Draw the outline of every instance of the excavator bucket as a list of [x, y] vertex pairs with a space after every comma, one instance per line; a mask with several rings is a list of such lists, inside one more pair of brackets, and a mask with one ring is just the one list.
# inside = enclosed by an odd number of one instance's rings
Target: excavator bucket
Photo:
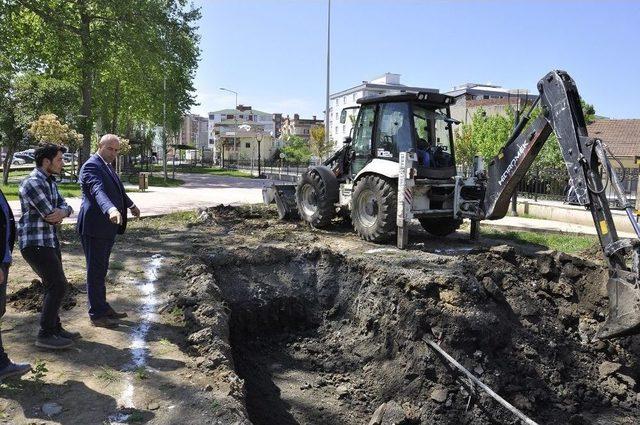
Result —
[[293, 220], [299, 218], [295, 196], [296, 188], [296, 184], [272, 184], [264, 187], [262, 191], [263, 195], [263, 200], [266, 205], [275, 202], [277, 207], [279, 218], [281, 220]]
[[618, 337], [640, 333], [640, 289], [637, 278], [630, 282], [626, 279], [621, 277], [613, 277], [608, 280], [607, 284], [607, 288], [609, 299], [609, 313], [605, 322], [598, 331], [597, 336], [600, 339], [604, 339]]
[[628, 265], [627, 261], [631, 261], [631, 267], [623, 269], [616, 267], [610, 271], [610, 275], [607, 285], [607, 289], [609, 300], [609, 313], [606, 320], [597, 333], [598, 338], [603, 339], [636, 334], [640, 332], [640, 239], [619, 240], [615, 245], [614, 255], [626, 253], [615, 258], [622, 259], [624, 265]]

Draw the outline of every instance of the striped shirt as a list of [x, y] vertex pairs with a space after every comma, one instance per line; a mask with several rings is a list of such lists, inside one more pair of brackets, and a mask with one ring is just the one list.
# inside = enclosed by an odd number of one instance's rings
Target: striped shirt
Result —
[[67, 211], [69, 216], [74, 210], [67, 204], [59, 192], [53, 176], [48, 176], [41, 168], [36, 168], [20, 183], [19, 193], [21, 204], [22, 215], [18, 223], [18, 233], [20, 250], [30, 246], [55, 247], [59, 246], [57, 235], [56, 226], [45, 221], [44, 217], [52, 213], [56, 207]]

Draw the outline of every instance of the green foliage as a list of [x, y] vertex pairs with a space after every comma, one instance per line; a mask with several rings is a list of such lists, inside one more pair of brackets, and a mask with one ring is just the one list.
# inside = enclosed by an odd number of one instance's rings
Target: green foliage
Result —
[[107, 366], [101, 366], [99, 371], [95, 375], [96, 378], [104, 382], [107, 386], [113, 383], [118, 382], [121, 378], [119, 372], [112, 368]]
[[311, 157], [311, 150], [308, 143], [302, 138], [298, 136], [290, 136], [285, 142], [285, 144], [282, 149], [282, 151], [285, 155], [288, 162], [301, 163], [305, 163], [309, 161]]
[[529, 246], [533, 244], [549, 249], [570, 253], [577, 253], [589, 249], [598, 243], [597, 236], [570, 235], [563, 233], [531, 232], [523, 231], [502, 231], [492, 228], [482, 227], [482, 236], [493, 239], [505, 239]]
[[[88, 152], [95, 123], [100, 122], [101, 128], [95, 129], [101, 133], [108, 131], [130, 138], [134, 131], [162, 122], [164, 104], [166, 100], [167, 121], [169, 128], [176, 132], [180, 124], [180, 117], [195, 103], [193, 81], [200, 51], [198, 47], [197, 22], [201, 14], [191, 3], [183, 0], [130, 0], [125, 2], [108, 0], [0, 0], [0, 61], [7, 60], [14, 75], [32, 71], [64, 81], [65, 85], [56, 87], [55, 91], [68, 90], [68, 84], [74, 87], [74, 115], [84, 136], [83, 151], [85, 159]], [[49, 111], [67, 119], [68, 114], [55, 111]], [[43, 96], [47, 93], [49, 86], [42, 86]], [[37, 110], [35, 116], [47, 111]], [[166, 80], [166, 91], [162, 88]]]
[[32, 370], [33, 378], [34, 383], [38, 385], [44, 385], [44, 379], [49, 370], [46, 365], [46, 362], [40, 359], [36, 359]]
[[[504, 115], [486, 116], [484, 109], [480, 108], [474, 113], [471, 124], [463, 124], [456, 132], [456, 155], [458, 162], [466, 167], [471, 167], [474, 155], [478, 155], [488, 161], [495, 156], [508, 139], [514, 129], [514, 111], [508, 107]], [[552, 133], [533, 163], [531, 168], [553, 168], [562, 167], [564, 163], [556, 135]], [[587, 124], [591, 123], [595, 118], [595, 108], [581, 99], [582, 110]], [[541, 108], [536, 108], [531, 113], [529, 123], [534, 122], [541, 112]]]
[[322, 126], [312, 126], [310, 130], [310, 149], [313, 155], [319, 158], [323, 159], [333, 150], [333, 144], [330, 140], [325, 142], [325, 128]]

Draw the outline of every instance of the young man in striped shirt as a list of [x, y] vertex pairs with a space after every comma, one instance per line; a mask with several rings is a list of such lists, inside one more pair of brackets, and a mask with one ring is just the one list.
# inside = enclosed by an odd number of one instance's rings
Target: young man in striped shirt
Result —
[[74, 212], [59, 193], [54, 175], [60, 174], [63, 164], [62, 156], [66, 149], [61, 146], [48, 144], [35, 150], [36, 168], [22, 182], [19, 189], [22, 213], [18, 226], [19, 243], [22, 255], [35, 273], [39, 275], [44, 286], [44, 298], [40, 321], [40, 330], [36, 339], [36, 346], [51, 349], [62, 349], [70, 347], [75, 339], [80, 337], [79, 333], [66, 331], [61, 325], [58, 313], [68, 285], [62, 266], [60, 246], [58, 239], [56, 226], [62, 222], [63, 218], [70, 216]]

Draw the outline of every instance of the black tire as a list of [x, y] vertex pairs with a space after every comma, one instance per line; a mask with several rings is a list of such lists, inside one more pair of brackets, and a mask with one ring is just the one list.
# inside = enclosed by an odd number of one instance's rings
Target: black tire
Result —
[[433, 218], [420, 218], [419, 221], [425, 231], [435, 236], [442, 237], [446, 236], [454, 232], [459, 228], [462, 223], [462, 220], [445, 217], [437, 217]]
[[361, 238], [368, 241], [379, 243], [386, 242], [393, 238], [396, 233], [397, 193], [396, 185], [387, 179], [377, 176], [369, 175], [356, 182], [351, 201], [351, 220], [354, 229]]
[[327, 227], [335, 215], [335, 201], [336, 194], [332, 194], [328, 193], [327, 185], [317, 172], [310, 170], [303, 174], [296, 188], [296, 201], [298, 212], [301, 218], [315, 228], [320, 228]]

